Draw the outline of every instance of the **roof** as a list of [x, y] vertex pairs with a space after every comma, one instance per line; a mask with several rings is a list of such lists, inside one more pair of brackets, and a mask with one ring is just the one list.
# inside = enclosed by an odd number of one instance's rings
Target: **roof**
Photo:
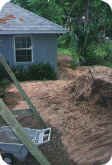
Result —
[[0, 34], [35, 34], [62, 34], [67, 32], [67, 30], [61, 26], [57, 24], [52, 22], [47, 19], [37, 15], [19, 6], [12, 3], [6, 3], [6, 5], [5, 5], [0, 13]]

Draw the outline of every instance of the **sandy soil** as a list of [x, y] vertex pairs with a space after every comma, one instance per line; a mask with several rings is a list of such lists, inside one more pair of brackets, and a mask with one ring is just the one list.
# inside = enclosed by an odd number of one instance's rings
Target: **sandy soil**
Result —
[[[112, 153], [112, 69], [105, 67], [80, 67], [75, 70], [70, 69], [65, 62], [64, 66], [60, 64], [60, 80], [54, 81], [38, 82], [36, 81], [32, 82], [28, 82], [20, 83], [34, 104], [44, 120], [48, 126], [52, 127], [52, 139], [50, 143], [43, 146], [41, 148], [51, 163], [53, 165], [99, 165], [107, 161]], [[27, 107], [25, 103], [22, 99], [15, 87], [12, 84], [8, 89], [4, 99], [10, 109], [23, 109]], [[24, 126], [31, 127], [37, 127], [36, 121], [29, 117], [30, 118], [23, 118], [19, 119]], [[28, 159], [27, 164], [36, 165], [37, 163], [32, 161], [32, 159]], [[60, 62], [63, 64], [63, 61]]]

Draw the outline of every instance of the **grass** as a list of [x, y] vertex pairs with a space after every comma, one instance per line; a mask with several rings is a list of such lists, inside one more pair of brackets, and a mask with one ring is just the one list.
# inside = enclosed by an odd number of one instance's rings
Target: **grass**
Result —
[[65, 55], [72, 56], [71, 50], [69, 49], [62, 48], [58, 48], [58, 55]]
[[112, 62], [107, 62], [106, 61], [105, 66], [112, 68]]
[[[72, 56], [73, 57], [72, 55], [72, 51], [69, 48], [68, 49], [65, 49], [65, 48], [58, 48], [58, 54], [59, 56]], [[101, 64], [102, 66], [106, 66], [112, 68], [112, 62], [106, 61], [103, 64]], [[88, 66], [88, 64], [85, 65], [85, 66]], [[97, 64], [96, 64], [97, 65]], [[100, 64], [99, 65], [100, 65]], [[76, 67], [76, 66], [75, 66]], [[74, 67], [73, 68], [74, 68]]]

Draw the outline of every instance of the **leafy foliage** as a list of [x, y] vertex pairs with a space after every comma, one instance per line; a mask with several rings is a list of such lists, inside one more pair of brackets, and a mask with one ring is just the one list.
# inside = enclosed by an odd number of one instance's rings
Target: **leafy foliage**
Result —
[[18, 80], [19, 79], [20, 81], [33, 80], [55, 80], [56, 78], [56, 74], [52, 67], [48, 64], [37, 64], [39, 65], [34, 64], [36, 65], [31, 65], [31, 66], [27, 68], [19, 67], [14, 68], [13, 70]]
[[97, 44], [95, 42], [94, 44], [92, 43], [89, 47], [87, 52], [86, 61], [87, 59], [87, 64], [93, 65], [94, 64], [100, 64], [104, 65], [102, 64], [107, 64], [109, 60], [110, 63], [112, 63], [112, 41], [110, 41], [106, 42]]
[[[112, 38], [112, 20], [111, 22], [112, 13], [108, 5], [107, 5], [103, 2], [100, 0], [70, 0], [40, 0], [12, 0], [13, 2], [18, 3], [22, 6], [49, 19], [64, 26], [69, 29], [70, 33], [69, 33], [64, 36], [60, 37], [59, 42], [60, 42], [59, 46], [63, 48], [68, 48], [72, 50], [74, 62], [77, 58], [78, 63], [83, 64], [85, 64], [85, 60], [87, 60], [88, 53], [89, 55], [90, 53], [90, 48], [88, 47], [92, 47], [93, 50], [97, 45], [98, 43], [99, 47], [97, 50], [98, 52], [94, 53], [98, 55], [105, 52], [102, 47], [104, 47], [101, 45], [105, 42], [105, 38], [108, 36], [111, 40]], [[92, 56], [93, 55], [94, 57], [94, 55], [93, 51], [91, 55]], [[112, 57], [109, 57], [109, 59], [112, 58]], [[104, 56], [103, 53], [102, 56]]]
[[10, 78], [9, 77], [7, 73], [2, 65], [0, 65], [0, 81], [6, 78]]

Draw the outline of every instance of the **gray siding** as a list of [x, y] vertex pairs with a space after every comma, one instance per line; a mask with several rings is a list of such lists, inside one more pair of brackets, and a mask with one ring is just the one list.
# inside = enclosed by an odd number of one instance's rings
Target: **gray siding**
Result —
[[[40, 35], [31, 35], [32, 39], [33, 53], [33, 63], [37, 64], [40, 63], [49, 63], [56, 71], [57, 65], [57, 36], [55, 35], [47, 35], [49, 34], [44, 35], [38, 34]], [[0, 36], [0, 53], [4, 55], [6, 58], [11, 67], [19, 65], [24, 66], [24, 67], [33, 64], [31, 63], [16, 63], [15, 60], [14, 43], [14, 36], [10, 35], [5, 35], [7, 36], [2, 35], [4, 36]]]
[[0, 54], [4, 56], [5, 56], [6, 59], [10, 66], [13, 66], [14, 64], [14, 57], [13, 59], [14, 54], [13, 47], [13, 43], [12, 36], [8, 36], [10, 35], [6, 36], [0, 36]]
[[35, 59], [34, 61], [37, 63], [50, 63], [52, 67], [56, 68], [57, 64], [57, 39], [55, 35], [52, 36], [48, 35], [44, 36], [46, 35], [41, 36], [43, 35], [38, 35], [34, 37], [33, 36], [34, 49], [33, 47]]

